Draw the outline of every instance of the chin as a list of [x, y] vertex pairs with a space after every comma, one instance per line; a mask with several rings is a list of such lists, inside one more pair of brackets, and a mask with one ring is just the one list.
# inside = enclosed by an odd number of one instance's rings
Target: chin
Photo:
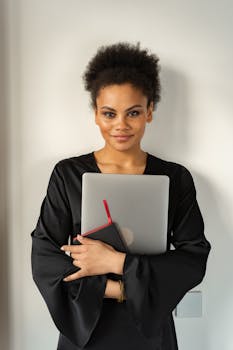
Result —
[[121, 144], [119, 145], [110, 145], [112, 146], [109, 146], [117, 151], [123, 152], [125, 151], [129, 151], [131, 149], [135, 149], [135, 146], [137, 145], [127, 145]]

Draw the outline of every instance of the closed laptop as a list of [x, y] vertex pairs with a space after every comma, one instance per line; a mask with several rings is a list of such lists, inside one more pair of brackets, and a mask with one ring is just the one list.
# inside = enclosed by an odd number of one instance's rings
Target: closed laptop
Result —
[[168, 208], [169, 202], [169, 177], [165, 175], [114, 174], [94, 173], [85, 172], [82, 177], [82, 196], [81, 219], [81, 235], [107, 223], [107, 218], [105, 209], [103, 204], [103, 200], [107, 201], [112, 220], [116, 225], [128, 247], [129, 252], [141, 254], [154, 254], [166, 252], [167, 244]]

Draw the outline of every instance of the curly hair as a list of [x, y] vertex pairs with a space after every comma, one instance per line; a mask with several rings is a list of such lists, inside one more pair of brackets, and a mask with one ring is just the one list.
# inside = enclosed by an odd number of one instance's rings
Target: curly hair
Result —
[[137, 88], [141, 89], [142, 93], [148, 98], [148, 102], [147, 107], [152, 101], [155, 109], [160, 99], [160, 91], [161, 91], [159, 75], [160, 67], [158, 63], [159, 59], [155, 54], [148, 54], [148, 49], [140, 50], [140, 41], [135, 45], [125, 42], [120, 42], [115, 44], [100, 47], [95, 55], [88, 64], [82, 78], [83, 78], [85, 89], [91, 94], [91, 104], [92, 108], [96, 108], [96, 99], [101, 88], [114, 84], [130, 83]]

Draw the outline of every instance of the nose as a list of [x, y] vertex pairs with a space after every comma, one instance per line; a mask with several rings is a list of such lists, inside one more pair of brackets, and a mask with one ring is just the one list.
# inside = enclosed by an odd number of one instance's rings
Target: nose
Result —
[[126, 120], [127, 119], [123, 117], [125, 116], [119, 116], [116, 121], [116, 130], [128, 129], [130, 128]]

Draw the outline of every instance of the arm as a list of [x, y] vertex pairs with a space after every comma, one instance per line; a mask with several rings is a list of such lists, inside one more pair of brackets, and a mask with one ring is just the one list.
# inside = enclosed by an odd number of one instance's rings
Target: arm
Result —
[[125, 287], [126, 298], [126, 305], [134, 320], [137, 327], [142, 334], [147, 337], [152, 337], [157, 335], [160, 331], [162, 324], [187, 292], [201, 282], [205, 274], [208, 255], [211, 248], [210, 244], [206, 239], [204, 235], [204, 225], [201, 213], [196, 198], [196, 193], [191, 174], [186, 168], [181, 167], [179, 176], [180, 180], [180, 184], [177, 189], [179, 192], [179, 199], [178, 204], [175, 210], [173, 225], [173, 233], [171, 241], [176, 249], [168, 251], [162, 254], [154, 255], [139, 255], [127, 254], [126, 257], [123, 270], [123, 279]]
[[106, 275], [92, 276], [69, 282], [63, 282], [64, 277], [79, 270], [73, 263], [73, 259], [60, 249], [62, 245], [67, 244], [69, 236], [72, 231], [72, 221], [71, 212], [59, 164], [57, 164], [52, 172], [49, 183], [46, 196], [43, 201], [41, 208], [40, 215], [36, 227], [31, 234], [32, 240], [32, 247], [31, 258], [33, 278], [47, 305], [52, 318], [58, 329], [77, 346], [82, 347], [87, 343], [98, 321], [100, 315], [107, 279]]

